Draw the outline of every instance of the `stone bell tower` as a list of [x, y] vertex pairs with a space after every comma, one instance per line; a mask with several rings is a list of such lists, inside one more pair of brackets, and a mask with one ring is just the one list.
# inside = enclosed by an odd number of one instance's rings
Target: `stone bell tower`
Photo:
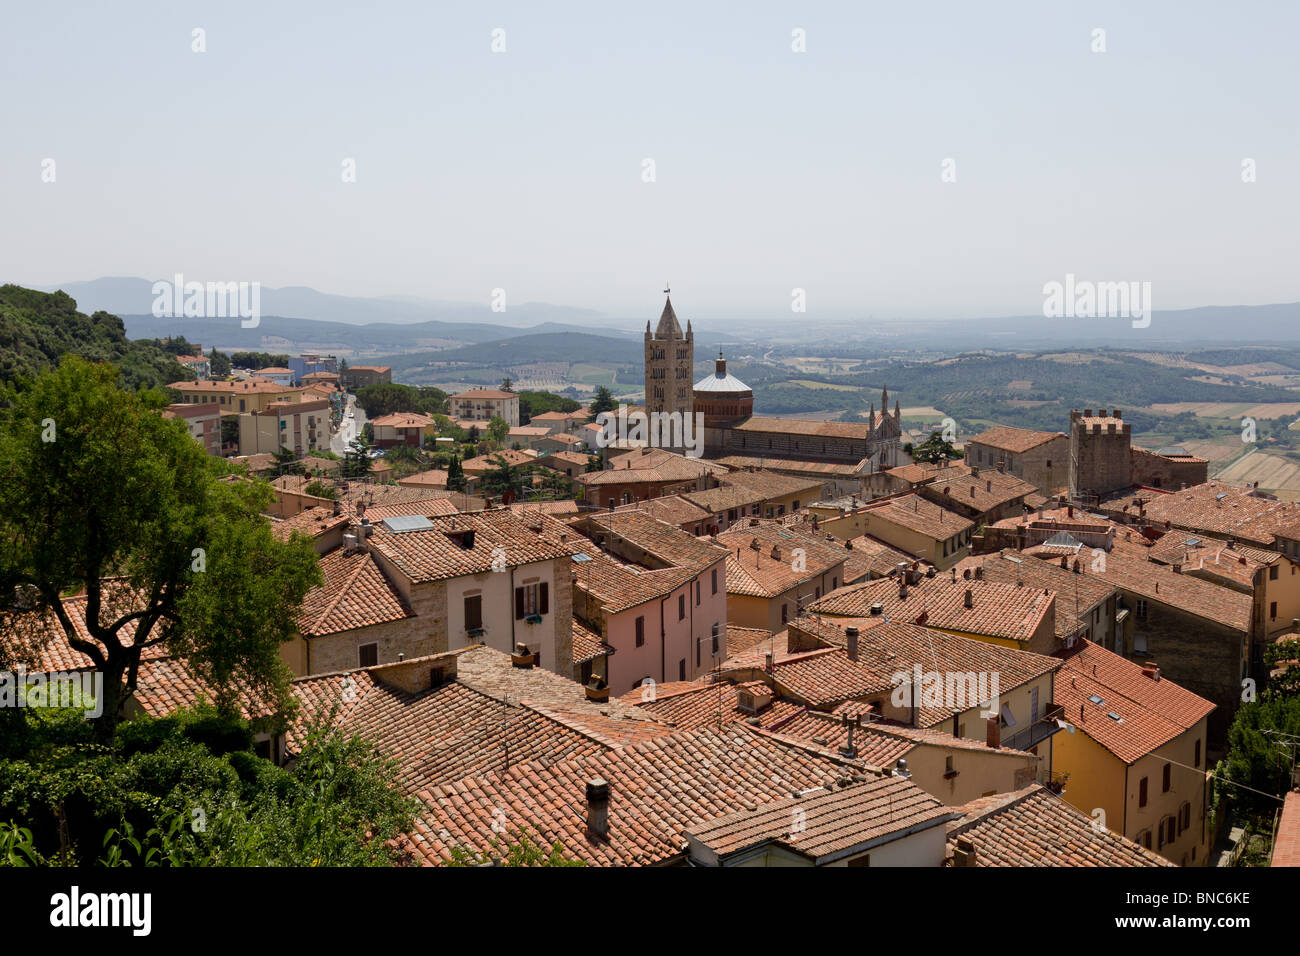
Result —
[[[652, 333], [649, 321], [645, 331], [645, 388], [647, 412], [679, 412], [684, 416], [693, 415], [693, 394], [694, 336], [689, 320], [684, 334], [676, 316], [670, 298], [667, 298], [656, 328]], [[667, 296], [670, 290], [664, 289]]]

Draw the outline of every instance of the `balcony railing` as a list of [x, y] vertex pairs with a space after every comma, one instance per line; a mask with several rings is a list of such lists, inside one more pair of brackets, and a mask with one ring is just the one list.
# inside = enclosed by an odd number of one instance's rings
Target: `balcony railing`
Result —
[[1061, 729], [1057, 721], [1064, 718], [1064, 708], [1059, 705], [1050, 705], [1042, 715], [1027, 728], [1015, 734], [1003, 737], [1001, 742], [1004, 747], [1020, 750], [1028, 750], [1042, 741], [1058, 733]]

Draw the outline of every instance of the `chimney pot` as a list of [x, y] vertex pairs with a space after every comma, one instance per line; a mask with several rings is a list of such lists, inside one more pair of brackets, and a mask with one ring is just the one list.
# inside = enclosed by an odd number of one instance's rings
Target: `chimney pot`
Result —
[[859, 657], [859, 628], [856, 626], [847, 626], [845, 630], [847, 645], [847, 654], [850, 660], [856, 662]]
[[964, 594], [964, 607], [967, 609], [973, 609], [973, 594], [971, 588], [966, 588]]

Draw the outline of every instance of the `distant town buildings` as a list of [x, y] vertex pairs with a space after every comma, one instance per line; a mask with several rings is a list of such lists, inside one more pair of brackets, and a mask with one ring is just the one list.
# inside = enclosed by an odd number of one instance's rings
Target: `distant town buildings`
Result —
[[519, 399], [516, 393], [497, 389], [479, 388], [451, 395], [448, 399], [451, 411], [451, 417], [462, 420], [486, 423], [495, 417], [501, 417], [512, 428], [519, 426]]

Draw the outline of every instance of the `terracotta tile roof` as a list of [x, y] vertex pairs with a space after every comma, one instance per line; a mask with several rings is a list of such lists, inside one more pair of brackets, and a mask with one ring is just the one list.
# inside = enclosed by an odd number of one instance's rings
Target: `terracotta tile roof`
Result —
[[698, 458], [692, 458], [665, 450], [646, 447], [608, 458], [608, 468], [600, 471], [584, 473], [574, 478], [585, 485], [598, 485], [636, 483], [661, 483], [697, 480], [705, 476], [726, 474], [727, 468]]
[[287, 540], [295, 532], [302, 533], [314, 538], [348, 524], [350, 520], [346, 514], [334, 515], [331, 508], [315, 506], [307, 509], [292, 517], [271, 519], [273, 533], [281, 540]]
[[341, 470], [341, 463], [337, 460], [319, 457], [311, 455], [306, 455], [301, 460], [301, 464], [306, 468], [309, 473], [314, 473], [320, 471], [330, 474], [338, 474]]
[[[1091, 642], [1081, 640], [1072, 651], [1060, 653], [1065, 665], [1055, 682], [1055, 701], [1065, 708], [1064, 718], [1127, 763], [1132, 763], [1195, 726], [1215, 709], [1215, 705], [1167, 679], [1156, 680], [1145, 675], [1141, 666]], [[1116, 721], [1108, 714], [1117, 714], [1123, 721]], [[1101, 698], [1100, 704], [1090, 700], [1094, 696]]]
[[931, 566], [927, 562], [922, 561], [868, 535], [861, 535], [848, 542], [852, 549], [846, 549], [846, 558], [843, 579], [844, 584], [858, 583], [863, 580], [883, 577], [897, 570], [901, 563], [909, 567], [917, 566], [923, 569]]
[[234, 394], [300, 394], [304, 389], [280, 385], [274, 382], [266, 381], [246, 380], [231, 382], [209, 380], [200, 382], [184, 381], [171, 383], [166, 387], [183, 392], [210, 392]]
[[1019, 502], [1036, 490], [1035, 486], [1011, 474], [985, 468], [977, 475], [967, 475], [941, 479], [928, 484], [926, 493], [939, 495], [945, 504], [960, 505], [982, 513]]
[[[450, 859], [454, 845], [488, 853], [494, 841], [504, 848], [517, 842], [520, 830], [526, 826], [531, 840], [547, 846], [558, 840], [566, 855], [597, 865], [652, 865], [682, 858], [687, 847], [683, 831], [702, 822], [825, 784], [845, 775], [846, 763], [830, 754], [790, 745], [740, 723], [720, 731], [709, 729], [674, 734], [644, 743], [544, 767], [517, 764], [507, 772], [466, 779], [421, 793], [426, 808], [411, 834], [410, 849], [427, 863], [440, 864]], [[586, 784], [595, 777], [609, 782], [608, 840], [595, 839], [586, 832]], [[493, 820], [500, 820], [501, 833], [493, 833]]]
[[[180, 708], [192, 708], [202, 701], [215, 704], [219, 696], [213, 688], [199, 676], [187, 661], [174, 657], [153, 657], [141, 661], [137, 674], [137, 685], [131, 699], [148, 715], [157, 718], [164, 717]], [[236, 707], [243, 718], [249, 720], [270, 715], [275, 711], [275, 705], [247, 687], [234, 686], [231, 691]]]
[[[941, 574], [908, 586], [906, 598], [900, 597], [899, 581], [894, 578], [882, 578], [841, 587], [808, 606], [809, 613], [846, 617], [870, 617], [873, 604], [882, 604], [882, 617], [953, 631], [1027, 642], [1036, 634], [1045, 618], [1055, 614], [1055, 594], [1040, 587], [1019, 586], [987, 580], [953, 580]], [[968, 589], [972, 595], [972, 607], [965, 608], [965, 596]]]
[[837, 422], [757, 416], [753, 416], [738, 424], [731, 427], [734, 431], [749, 432], [773, 433], [824, 438], [853, 439], [865, 441], [869, 436], [869, 429], [867, 423]]
[[1049, 558], [1020, 553], [1012, 549], [1005, 549], [1000, 553], [971, 556], [958, 563], [956, 569], [959, 580], [968, 571], [978, 568], [984, 580], [1013, 586], [1023, 582], [1024, 587], [1040, 591], [1045, 588], [1055, 591], [1055, 623], [1057, 636], [1063, 639], [1077, 632], [1088, 623], [1087, 619], [1092, 611], [1117, 593], [1115, 587], [1106, 581], [1080, 574], [1076, 575]]
[[916, 531], [935, 540], [946, 540], [974, 528], [973, 522], [916, 494], [908, 494], [896, 498], [886, 499], [866, 505], [858, 512], [867, 516], [866, 521], [868, 528], [872, 527], [871, 522], [878, 517], [888, 523]]
[[[1064, 666], [1057, 658], [954, 635], [942, 631], [879, 618], [824, 620], [803, 616], [791, 622], [791, 631], [814, 638], [827, 646], [846, 647], [847, 641], [843, 628], [853, 624], [860, 628], [858, 666], [872, 671], [881, 682], [893, 686], [895, 674], [912, 672], [917, 664], [925, 671], [998, 674], [1000, 690], [1003, 694]], [[926, 716], [919, 726], [930, 727], [952, 717], [951, 711], [940, 710]], [[1056, 679], [1058, 703], [1061, 679]]]
[[340, 491], [340, 500], [355, 507], [357, 502], [364, 502], [367, 506], [367, 517], [373, 506], [385, 506], [450, 497], [446, 493], [427, 487], [402, 486], [395, 484], [386, 484], [359, 482], [348, 482], [347, 491]]
[[577, 573], [574, 578], [574, 585], [598, 599], [607, 613], [614, 614], [649, 602], [661, 600], [694, 578], [696, 572], [687, 568], [670, 568], [639, 570], [602, 554], [574, 564]]
[[573, 646], [573, 663], [577, 665], [591, 661], [608, 653], [611, 648], [603, 642], [599, 635], [586, 627], [575, 617], [572, 622]]
[[348, 370], [361, 370], [378, 372], [382, 373], [391, 371], [391, 367], [387, 366], [357, 365], [349, 365]]
[[[841, 716], [816, 711], [806, 710], [773, 730], [780, 735], [813, 743], [831, 750], [837, 750], [848, 742], [848, 728]], [[854, 743], [855, 757], [869, 766], [884, 769], [892, 769], [898, 759], [905, 756], [915, 748], [914, 743], [899, 736], [875, 732], [873, 724], [864, 722], [854, 729]]]
[[[31, 673], [44, 673], [90, 669], [95, 666], [89, 657], [71, 647], [64, 631], [53, 610], [48, 609], [28, 611], [13, 610], [0, 611], [0, 634], [4, 635], [0, 653], [0, 665], [22, 663]], [[124, 583], [114, 580], [106, 580], [101, 587], [102, 601], [99, 620], [109, 624], [121, 615], [140, 609], [140, 599]], [[97, 645], [86, 626], [86, 595], [81, 594], [62, 598], [62, 604], [78, 639]], [[167, 655], [164, 645], [156, 644], [141, 650], [141, 660], [160, 658]], [[135, 640], [136, 622], [130, 621], [117, 633], [123, 643]]]
[[580, 523], [589, 536], [615, 538], [632, 546], [663, 565], [703, 570], [721, 561], [727, 556], [723, 549], [709, 540], [696, 537], [671, 524], [659, 520], [644, 512], [631, 510], [591, 514]]
[[475, 647], [458, 654], [458, 681], [496, 699], [523, 700], [570, 714], [580, 713], [629, 719], [650, 720], [645, 714], [635, 708], [624, 705], [617, 699], [598, 704], [588, 701], [582, 684], [542, 668], [520, 669], [512, 666], [511, 655], [485, 647]]
[[766, 498], [774, 498], [797, 494], [813, 496], [822, 494], [825, 489], [825, 482], [820, 479], [790, 476], [769, 470], [733, 471], [721, 479], [727, 484], [757, 493]]
[[1201, 571], [1248, 588], [1253, 587], [1254, 577], [1263, 568], [1282, 557], [1273, 551], [1263, 560], [1256, 556], [1266, 553], [1254, 548], [1240, 548], [1220, 539], [1209, 539], [1181, 531], [1170, 531], [1150, 545], [1147, 555], [1151, 560], [1172, 566], [1181, 566], [1184, 572]]
[[955, 461], [944, 465], [925, 463], [913, 463], [886, 469], [886, 474], [908, 482], [914, 485], [938, 481], [948, 481], [961, 476], [970, 474], [971, 467], [959, 461]]
[[1183, 529], [1205, 532], [1220, 537], [1233, 537], [1271, 546], [1277, 533], [1286, 534], [1300, 519], [1300, 505], [1256, 496], [1241, 488], [1213, 480], [1203, 484], [1167, 494], [1151, 496], [1145, 508], [1145, 520], [1158, 526], [1166, 522]]
[[768, 686], [762, 681], [739, 683], [721, 680], [713, 682], [702, 681], [659, 684], [650, 688], [638, 687], [622, 696], [624, 702], [635, 706], [676, 729], [691, 730], [708, 727], [719, 728], [733, 722], [757, 718], [761, 726], [769, 729], [802, 711], [803, 706], [795, 702], [777, 698], [756, 714], [741, 709], [738, 704], [741, 689], [760, 690]]
[[343, 714], [340, 723], [352, 732], [365, 737], [399, 761], [398, 781], [405, 794], [472, 775], [503, 769], [512, 764], [536, 761], [543, 765], [600, 752], [606, 747], [526, 706], [507, 706], [458, 682], [413, 695], [375, 680]]
[[[932, 746], [1031, 759], [1035, 755], [1008, 747], [992, 750], [983, 739], [957, 737], [937, 727], [912, 727], [879, 720], [878, 715], [870, 714], [854, 729], [853, 740], [858, 759], [874, 767], [890, 769], [899, 757], [903, 757], [919, 746]], [[848, 741], [848, 728], [843, 717], [854, 716], [851, 703], [846, 703], [831, 713], [806, 711], [772, 729], [776, 733], [798, 739], [823, 741], [821, 745], [836, 750]]]
[[[729, 623], [726, 626], [726, 652], [728, 656], [746, 651], [758, 647], [764, 647], [774, 642], [774, 635], [765, 629], [745, 627]], [[779, 646], [785, 648], [784, 640]]]
[[274, 455], [267, 453], [260, 453], [249, 456], [235, 456], [225, 460], [242, 466], [250, 473], [255, 473], [265, 471], [274, 467], [277, 463]]
[[584, 453], [569, 451], [558, 451], [545, 454], [537, 459], [537, 463], [543, 467], [551, 467], [550, 462], [557, 461], [584, 468], [587, 466], [590, 456]]
[[405, 619], [415, 616], [400, 594], [384, 575], [368, 551], [359, 551], [349, 554], [341, 547], [320, 557], [319, 565], [325, 579], [324, 584], [309, 591], [305, 597], [299, 613], [298, 626], [301, 633], [309, 638]]
[[370, 419], [371, 424], [376, 427], [411, 428], [415, 427], [422, 428], [432, 427], [436, 423], [432, 417], [420, 413], [406, 412], [396, 412]]
[[[412, 581], [419, 583], [488, 572], [493, 569], [494, 551], [499, 548], [507, 567], [569, 557], [568, 551], [543, 539], [531, 531], [524, 520], [508, 511], [492, 511], [430, 518], [432, 529], [395, 533], [388, 530], [383, 522], [374, 525], [369, 541], [371, 547], [379, 551]], [[475, 536], [472, 548], [465, 548], [452, 537], [473, 529]]]
[[865, 851], [872, 845], [946, 823], [959, 814], [908, 780], [890, 775], [870, 778], [844, 787], [822, 787], [795, 797], [773, 801], [768, 805], [723, 816], [690, 828], [686, 834], [694, 855], [703, 854], [712, 862], [767, 845], [779, 846], [824, 865]]
[[505, 449], [462, 461], [462, 468], [467, 474], [490, 471], [500, 467], [498, 459], [503, 459], [511, 466], [517, 467], [534, 463], [538, 457], [535, 452], [524, 450]]
[[439, 469], [429, 469], [398, 479], [397, 484], [404, 486], [432, 486], [438, 488], [447, 488], [448, 471]]
[[783, 698], [792, 698], [813, 708], [827, 708], [848, 700], [855, 700], [891, 691], [896, 684], [891, 675], [885, 675], [877, 669], [865, 667], [849, 659], [844, 648], [834, 646], [816, 650], [774, 655], [771, 678]]
[[777, 459], [737, 455], [727, 455], [716, 459], [717, 463], [732, 469], [757, 468], [786, 473], [792, 472], [829, 477], [856, 477], [862, 473], [858, 465], [852, 465], [790, 459]]
[[1112, 831], [1095, 827], [1092, 819], [1072, 807], [1038, 784], [1024, 790], [980, 798], [958, 809], [966, 814], [965, 818], [948, 824], [949, 850], [957, 850], [959, 837], [969, 840], [975, 845], [975, 866], [1042, 867], [1144, 867], [1173, 866], [1170, 862]]
[[767, 496], [758, 489], [741, 485], [727, 483], [718, 487], [697, 491], [685, 491], [679, 496], [709, 515], [723, 513], [733, 509], [748, 509], [767, 500]]
[[1121, 589], [1244, 632], [1249, 631], [1252, 605], [1251, 596], [1190, 575], [1176, 573], [1171, 569], [1151, 561], [1144, 561], [1113, 550], [1107, 557], [1103, 568], [1085, 560], [1079, 561], [1081, 574], [1095, 576]]
[[[386, 504], [368, 507], [363, 515], [374, 524], [387, 518], [420, 515], [427, 517], [444, 516], [460, 513], [450, 498], [444, 497], [425, 497], [414, 500], [391, 504]], [[419, 489], [426, 494], [428, 489]]]
[[563, 499], [559, 500], [544, 500], [512, 503], [508, 508], [512, 513], [526, 518], [539, 514], [557, 516], [564, 516], [573, 515], [579, 513], [579, 507], [576, 501], [572, 499]]
[[1291, 867], [1300, 866], [1300, 791], [1293, 791], [1287, 793], [1277, 831], [1270, 864], [1271, 867]]
[[1059, 437], [1064, 437], [1063, 433], [1038, 431], [1007, 426], [995, 426], [970, 439], [967, 444], [979, 444], [1013, 453], [1022, 453]]
[[[292, 751], [301, 750], [306, 729], [314, 717], [333, 712], [333, 722], [370, 739], [400, 762], [400, 778], [407, 792], [456, 780], [466, 775], [505, 770], [508, 765], [533, 761], [547, 764], [630, 744], [641, 743], [672, 733], [669, 727], [638, 710], [616, 702], [596, 704], [587, 700], [580, 684], [539, 668], [525, 670], [512, 667], [510, 656], [481, 646], [454, 652], [459, 673], [454, 681], [415, 694], [383, 682], [384, 671], [392, 665], [300, 678], [291, 685], [301, 709], [287, 740]], [[447, 654], [421, 659], [432, 661]]]
[[659, 520], [678, 526], [689, 523], [703, 521], [711, 517], [711, 512], [693, 503], [687, 496], [673, 495], [657, 498], [653, 498], [620, 506], [614, 510], [618, 512], [637, 510], [642, 511]]
[[[763, 597], [774, 597], [834, 569], [846, 560], [847, 550], [841, 545], [769, 522], [730, 529], [714, 539], [726, 549], [727, 593]], [[804, 551], [801, 569], [795, 570], [796, 548]]]

